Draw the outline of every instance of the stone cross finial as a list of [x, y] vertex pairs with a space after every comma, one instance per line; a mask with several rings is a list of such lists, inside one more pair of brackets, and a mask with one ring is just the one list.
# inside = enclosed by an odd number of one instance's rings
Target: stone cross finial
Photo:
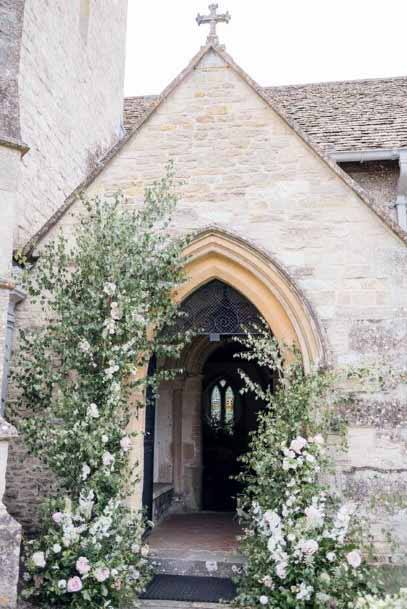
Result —
[[210, 31], [207, 40], [208, 45], [211, 43], [217, 45], [219, 44], [219, 40], [217, 34], [216, 28], [218, 23], [229, 23], [231, 16], [229, 12], [222, 14], [217, 14], [218, 4], [214, 3], [209, 5], [210, 16], [203, 16], [198, 13], [196, 20], [199, 26], [203, 24], [210, 24]]

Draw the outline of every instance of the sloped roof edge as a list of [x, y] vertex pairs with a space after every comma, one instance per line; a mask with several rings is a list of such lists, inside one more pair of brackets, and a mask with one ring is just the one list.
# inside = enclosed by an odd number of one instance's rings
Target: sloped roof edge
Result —
[[407, 233], [395, 222], [377, 205], [371, 200], [365, 190], [361, 187], [332, 160], [287, 114], [277, 101], [268, 97], [261, 86], [248, 75], [233, 59], [225, 50], [223, 46], [208, 43], [200, 49], [184, 69], [163, 91], [153, 102], [143, 115], [138, 118], [129, 132], [111, 148], [109, 152], [102, 158], [96, 167], [87, 177], [71, 194], [64, 203], [26, 244], [22, 250], [25, 255], [30, 256], [43, 238], [64, 215], [83, 192], [103, 170], [107, 165], [148, 120], [169, 96], [185, 79], [196, 67], [208, 51], [212, 50], [220, 56], [230, 68], [234, 70], [281, 119], [292, 129], [317, 156], [321, 158], [340, 179], [347, 184], [383, 223], [400, 239], [407, 245]]

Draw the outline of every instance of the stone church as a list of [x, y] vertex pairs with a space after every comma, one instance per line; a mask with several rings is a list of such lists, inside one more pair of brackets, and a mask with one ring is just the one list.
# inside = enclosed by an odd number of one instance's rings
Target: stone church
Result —
[[[216, 25], [230, 17], [217, 14], [213, 5], [210, 17], [197, 19], [211, 26], [207, 40], [180, 75], [159, 95], [123, 99], [124, 48], [127, 0], [106, 3], [93, 0], [55, 1], [17, 0], [0, 4], [9, 35], [3, 38], [0, 60], [8, 63], [1, 80], [0, 185], [3, 203], [0, 209], [0, 372], [3, 378], [2, 400], [7, 418], [7, 376], [16, 328], [36, 325], [36, 311], [11, 277], [13, 251], [20, 249], [35, 258], [60, 229], [69, 236], [80, 208], [79, 194], [110, 196], [119, 189], [134, 203], [141, 203], [145, 185], [162, 176], [168, 161], [174, 161], [177, 178], [182, 181], [173, 232], [195, 234], [187, 252], [187, 281], [178, 294], [179, 304], [202, 321], [206, 331], [192, 341], [182, 356], [183, 376], [162, 385], [155, 409], [148, 409], [134, 425], [149, 432], [135, 454], [144, 464], [144, 477], [132, 500], [135, 507], [143, 503], [159, 522], [170, 512], [233, 511], [233, 484], [228, 481], [250, 430], [255, 429], [256, 405], [240, 396], [232, 337], [244, 321], [261, 314], [277, 338], [298, 345], [307, 370], [314, 366], [367, 366], [381, 359], [398, 373], [407, 366], [407, 77], [262, 88], [247, 75], [219, 42]], [[349, 451], [337, 461], [336, 483], [340, 492], [349, 492], [368, 502], [378, 495], [407, 498], [407, 385], [391, 383], [381, 392], [374, 386], [358, 395], [357, 406], [344, 414], [349, 422]], [[8, 511], [28, 529], [36, 527], [39, 502], [48, 490], [48, 475], [35, 460], [29, 459], [20, 440], [11, 442], [5, 499]], [[381, 528], [392, 530], [400, 543], [407, 545], [407, 510], [393, 506], [390, 511], [372, 510], [372, 531], [383, 559], [389, 554]], [[216, 446], [207, 428], [208, 412], [224, 424], [234, 420], [240, 435], [234, 446]], [[261, 380], [261, 371], [254, 366], [248, 373]]]

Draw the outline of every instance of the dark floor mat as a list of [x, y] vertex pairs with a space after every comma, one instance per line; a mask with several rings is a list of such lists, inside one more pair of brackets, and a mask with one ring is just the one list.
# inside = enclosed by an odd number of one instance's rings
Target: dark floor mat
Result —
[[141, 598], [149, 600], [187, 601], [194, 602], [212, 602], [216, 603], [222, 600], [227, 601], [233, 600], [236, 595], [236, 590], [235, 586], [231, 580], [226, 578], [199, 577], [191, 576], [161, 575], [156, 575]]

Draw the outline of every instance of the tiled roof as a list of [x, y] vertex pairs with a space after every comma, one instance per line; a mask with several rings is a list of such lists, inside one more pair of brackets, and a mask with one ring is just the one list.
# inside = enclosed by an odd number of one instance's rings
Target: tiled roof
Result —
[[[326, 151], [357, 151], [370, 149], [407, 147], [407, 77], [393, 78], [337, 82], [278, 87], [267, 87], [262, 90], [268, 97], [282, 107], [285, 112], [313, 141]], [[125, 128], [129, 131], [156, 98], [155, 96], [126, 98], [124, 106]]]

